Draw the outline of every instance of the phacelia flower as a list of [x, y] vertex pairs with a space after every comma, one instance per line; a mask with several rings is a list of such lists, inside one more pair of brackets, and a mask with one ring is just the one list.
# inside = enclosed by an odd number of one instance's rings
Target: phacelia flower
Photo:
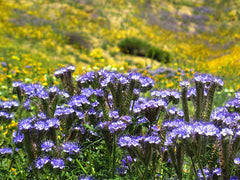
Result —
[[68, 143], [64, 143], [62, 146], [63, 150], [63, 152], [65, 152], [71, 155], [71, 154], [75, 154], [80, 152], [80, 150], [79, 146], [75, 143], [71, 142], [66, 142]]
[[64, 160], [62, 159], [52, 159], [51, 162], [52, 167], [55, 169], [63, 169], [65, 167]]
[[8, 155], [13, 154], [13, 150], [10, 148], [1, 148], [0, 151], [0, 155]]
[[46, 165], [49, 161], [50, 163], [50, 159], [47, 157], [43, 157], [45, 158], [38, 158], [38, 159], [35, 163], [35, 167], [38, 169], [40, 169], [44, 167], [44, 165]]
[[118, 120], [120, 121], [113, 122], [109, 124], [108, 128], [111, 134], [112, 133], [117, 133], [117, 132], [125, 130], [127, 126], [126, 123], [122, 122], [124, 121]]
[[140, 146], [139, 139], [138, 139], [134, 137], [126, 136], [124, 136], [120, 138], [118, 142], [119, 146], [122, 147], [128, 147], [128, 148]]
[[49, 152], [52, 151], [53, 146], [54, 148], [54, 143], [51, 141], [44, 141], [41, 145], [41, 150], [45, 152]]

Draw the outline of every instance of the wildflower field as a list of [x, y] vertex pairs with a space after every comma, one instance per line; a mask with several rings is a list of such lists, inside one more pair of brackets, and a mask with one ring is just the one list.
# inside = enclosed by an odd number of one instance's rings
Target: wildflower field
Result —
[[210, 0], [194, 1], [186, 0], [46, 0], [0, 0], [0, 144], [0, 179], [176, 179], [220, 179], [227, 180], [240, 178], [240, 24], [240, 1]]

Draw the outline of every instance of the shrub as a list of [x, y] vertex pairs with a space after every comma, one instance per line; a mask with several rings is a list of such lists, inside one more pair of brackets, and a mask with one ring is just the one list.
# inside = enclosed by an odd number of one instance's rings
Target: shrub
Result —
[[122, 52], [126, 54], [130, 54], [139, 56], [143, 56], [151, 58], [157, 60], [158, 62], [169, 63], [170, 61], [170, 55], [168, 52], [158, 48], [159, 47], [152, 46], [146, 41], [139, 39], [135, 37], [127, 37], [119, 42], [118, 45], [118, 46]]
[[135, 37], [128, 37], [122, 40], [118, 43], [118, 47], [120, 48], [121, 52], [122, 52], [126, 54], [130, 54], [140, 56], [145, 56], [147, 51], [151, 46], [148, 42], [141, 39], [139, 39]]
[[76, 46], [77, 48], [82, 49], [88, 49], [88, 51], [91, 47], [91, 44], [88, 37], [86, 37], [88, 36], [82, 33], [72, 32], [68, 32], [66, 33], [65, 34], [65, 35], [67, 38], [69, 44], [72, 44]]
[[157, 60], [158, 62], [169, 63], [170, 61], [170, 56], [169, 52], [163, 50], [153, 46], [154, 47], [149, 48], [146, 54], [147, 57]]

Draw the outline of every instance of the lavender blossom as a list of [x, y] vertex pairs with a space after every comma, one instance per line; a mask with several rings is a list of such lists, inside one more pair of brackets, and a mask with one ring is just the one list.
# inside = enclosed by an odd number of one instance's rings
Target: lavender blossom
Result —
[[36, 162], [35, 163], [35, 167], [38, 169], [40, 169], [44, 167], [44, 165], [46, 165], [49, 161], [50, 163], [50, 159], [47, 157], [43, 157], [45, 158], [38, 158]]
[[72, 155], [80, 152], [80, 148], [79, 147], [76, 143], [71, 142], [67, 142], [62, 145], [63, 151], [64, 152], [70, 154], [68, 155]]
[[45, 152], [49, 152], [52, 151], [53, 146], [54, 148], [54, 143], [51, 141], [44, 141], [41, 145], [41, 150]]
[[123, 147], [128, 147], [128, 148], [140, 146], [139, 139], [135, 138], [137, 137], [124, 136], [120, 138], [118, 142], [119, 146], [125, 148]]
[[6, 155], [10, 155], [13, 154], [13, 150], [10, 148], [1, 148], [0, 151], [0, 156]]
[[52, 159], [51, 162], [52, 167], [55, 169], [61, 169], [65, 168], [65, 165], [63, 160], [61, 159]]
[[111, 134], [112, 132], [112, 134], [115, 133], [116, 133], [120, 131], [124, 131], [125, 130], [127, 126], [126, 123], [122, 122], [124, 121], [118, 120], [120, 121], [113, 122], [109, 124], [108, 128]]

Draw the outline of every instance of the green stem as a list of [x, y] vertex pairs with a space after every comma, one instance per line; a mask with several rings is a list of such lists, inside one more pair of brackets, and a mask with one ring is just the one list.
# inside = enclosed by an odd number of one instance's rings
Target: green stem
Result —
[[148, 152], [146, 159], [147, 157], [147, 163], [145, 164], [145, 168], [144, 173], [142, 177], [143, 180], [144, 180], [147, 174], [149, 165], [151, 161], [152, 153], [152, 148], [150, 144], [149, 154]]
[[87, 172], [78, 159], [76, 159], [76, 161], [86, 175], [89, 174]]
[[112, 153], [113, 158], [112, 167], [112, 179], [116, 178], [115, 177], [115, 170], [116, 156], [116, 134], [114, 134], [113, 139], [113, 155]]
[[200, 117], [202, 113], [201, 114], [202, 110], [202, 103], [204, 95], [204, 84], [200, 82], [196, 82], [196, 105], [195, 116], [195, 120], [199, 121], [200, 119]]
[[[192, 165], [190, 174], [192, 174], [192, 169], [193, 169], [197, 179], [198, 179], [197, 171], [196, 170], [194, 162], [192, 157], [190, 157], [191, 159]], [[190, 176], [190, 178], [191, 178], [191, 177]]]
[[210, 120], [210, 118], [212, 110], [214, 97], [216, 86], [215, 82], [214, 85], [213, 83], [209, 90], [207, 100], [208, 101], [207, 104], [206, 115], [205, 120], [208, 121]]
[[181, 94], [182, 102], [182, 106], [184, 114], [184, 118], [185, 122], [189, 122], [190, 121], [189, 114], [188, 104], [187, 97], [187, 89], [188, 88], [184, 87], [183, 86]]

